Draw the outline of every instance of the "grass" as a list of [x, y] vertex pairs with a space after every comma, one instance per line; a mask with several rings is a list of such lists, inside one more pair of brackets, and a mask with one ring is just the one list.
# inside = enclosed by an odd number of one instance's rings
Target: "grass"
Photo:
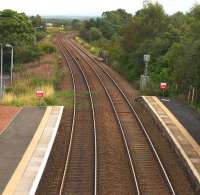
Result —
[[[44, 55], [35, 61], [24, 64], [20, 64], [15, 70], [14, 75], [14, 80], [13, 85], [6, 88], [6, 92], [2, 100], [1, 99], [1, 104], [5, 105], [16, 106], [39, 106], [56, 105], [60, 105], [71, 106], [73, 98], [73, 93], [70, 91], [64, 91], [58, 90], [58, 85], [62, 80], [64, 75], [61, 64], [62, 62], [55, 48], [54, 48], [51, 40], [52, 36], [49, 35], [41, 42], [39, 44], [44, 51]], [[36, 90], [44, 90], [44, 97], [42, 98], [36, 97]], [[49, 49], [51, 50], [49, 53]]]
[[[6, 93], [2, 101], [2, 104], [6, 105], [19, 106], [37, 106], [43, 104], [47, 104], [45, 103], [50, 101], [48, 100], [51, 100], [55, 93], [54, 89], [52, 85], [44, 85], [36, 88], [28, 86], [25, 90], [23, 88], [23, 92], [21, 91], [20, 93], [15, 87], [13, 92], [11, 89], [11, 92]], [[43, 98], [39, 98], [35, 96], [37, 88], [39, 89], [43, 89], [45, 93], [45, 97]], [[17, 90], [17, 95], [16, 93]], [[17, 87], [19, 87], [18, 85]]]
[[90, 44], [79, 37], [77, 35], [75, 38], [76, 41], [89, 51], [93, 54], [97, 56], [99, 56], [100, 48], [95, 47]]
[[[16, 82], [12, 87], [7, 88], [6, 92], [1, 102], [1, 104], [5, 105], [18, 106], [42, 106], [55, 105], [59, 105], [70, 106], [71, 103], [73, 99], [73, 93], [70, 91], [57, 91], [56, 88], [57, 79], [56, 78], [55, 78], [51, 80], [33, 78], [27, 79], [21, 79]], [[36, 96], [36, 91], [39, 90], [43, 90], [44, 92], [44, 97], [40, 98]], [[61, 79], [59, 78], [58, 78], [59, 81]]]

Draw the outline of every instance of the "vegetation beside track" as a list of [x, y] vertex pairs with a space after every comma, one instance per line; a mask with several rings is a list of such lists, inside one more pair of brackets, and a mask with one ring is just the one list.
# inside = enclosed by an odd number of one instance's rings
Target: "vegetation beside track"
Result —
[[149, 87], [141, 93], [149, 95], [162, 95], [162, 92], [159, 87], [160, 82], [167, 82], [169, 85], [166, 95], [179, 98], [190, 103], [198, 109], [200, 106], [200, 75], [199, 44], [200, 40], [199, 31], [199, 27], [200, 5], [196, 4], [188, 13], [184, 13], [178, 12], [172, 15], [167, 15], [161, 4], [147, 2], [143, 8], [137, 11], [135, 15], [129, 14], [124, 10], [120, 9], [113, 11], [104, 12], [101, 17], [84, 21], [79, 26], [80, 37], [89, 43], [93, 47], [102, 49], [107, 51], [109, 55], [108, 59], [113, 68], [122, 74], [132, 83], [139, 88], [139, 82], [140, 76], [144, 71], [143, 54], [151, 54], [151, 60], [149, 66], [149, 74], [151, 77], [151, 81]]
[[82, 39], [78, 36], [76, 36], [75, 39], [76, 41], [90, 52], [95, 55], [98, 56], [100, 51], [100, 48], [93, 45], [86, 41]]
[[[26, 50], [26, 54], [22, 52], [15, 51], [15, 61], [13, 73], [13, 84], [7, 84], [5, 94], [3, 98], [0, 103], [3, 105], [20, 106], [36, 106], [59, 105], [70, 105], [71, 100], [72, 92], [64, 90], [60, 85], [62, 81], [64, 76], [62, 64], [62, 58], [57, 50], [53, 44], [54, 34], [61, 30], [57, 28], [53, 28], [55, 29], [49, 31], [45, 31], [41, 40], [34, 46], [32, 50]], [[44, 97], [40, 98], [36, 97], [36, 90], [44, 90]], [[19, 55], [23, 55], [23, 61], [19, 60]]]
[[[32, 106], [63, 105], [67, 105], [71, 102], [65, 101], [73, 95], [71, 92], [63, 91], [58, 87], [60, 83], [63, 78], [62, 61], [61, 57], [57, 51], [53, 46], [49, 38], [45, 38], [44, 40], [39, 43], [38, 47], [42, 49], [43, 55], [36, 60], [32, 62], [27, 63], [18, 65], [15, 70], [14, 75], [14, 81], [13, 85], [9, 85], [6, 90], [6, 92], [2, 101], [2, 104], [6, 105], [19, 106]], [[44, 97], [40, 98], [36, 97], [36, 90], [44, 90]]]

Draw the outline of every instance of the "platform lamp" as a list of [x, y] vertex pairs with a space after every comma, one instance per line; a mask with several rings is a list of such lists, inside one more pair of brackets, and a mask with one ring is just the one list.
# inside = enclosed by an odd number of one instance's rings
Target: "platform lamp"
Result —
[[14, 47], [10, 44], [6, 44], [6, 47], [11, 48], [11, 74], [10, 72], [11, 76], [11, 85], [13, 82], [13, 63], [14, 51]]

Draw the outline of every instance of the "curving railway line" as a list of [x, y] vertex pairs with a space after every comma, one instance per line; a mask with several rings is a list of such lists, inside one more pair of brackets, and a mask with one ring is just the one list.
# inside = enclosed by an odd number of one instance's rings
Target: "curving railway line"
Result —
[[131, 169], [133, 173], [137, 191], [137, 194], [175, 194], [174, 190], [167, 174], [156, 150], [148, 134], [143, 125], [129, 101], [125, 94], [110, 75], [100, 66], [98, 62], [89, 56], [84, 50], [77, 46], [70, 41], [66, 41], [66, 45], [70, 50], [72, 56], [78, 57], [84, 61], [85, 67], [86, 69], [91, 68], [99, 81], [102, 85], [111, 103], [116, 116], [116, 118], [120, 127], [130, 160]]
[[74, 101], [73, 116], [72, 123], [71, 132], [67, 156], [64, 169], [61, 183], [59, 191], [59, 195], [63, 194], [80, 193], [92, 194], [96, 194], [96, 172], [97, 162], [96, 149], [97, 151], [96, 142], [96, 128], [95, 113], [92, 95], [87, 79], [82, 69], [78, 64], [76, 60], [71, 57], [64, 51], [61, 43], [58, 43], [63, 56], [66, 61], [70, 71], [73, 83], [74, 97]]
[[[71, 76], [74, 94], [73, 105], [73, 116], [71, 122], [71, 126], [70, 137], [68, 147], [65, 148], [67, 155], [62, 159], [64, 166], [58, 168], [60, 173], [60, 178], [53, 185], [48, 183], [48, 179], [43, 185], [41, 180], [40, 186], [45, 185], [50, 186], [47, 194], [55, 193], [60, 195], [65, 194], [133, 194], [137, 195], [150, 194], [171, 194], [176, 195], [173, 185], [151, 139], [127, 96], [117, 83], [104, 67], [85, 50], [78, 45], [71, 39], [64, 39], [63, 36], [57, 36], [57, 44], [66, 63], [69, 69]], [[39, 190], [37, 194], [45, 193]]]

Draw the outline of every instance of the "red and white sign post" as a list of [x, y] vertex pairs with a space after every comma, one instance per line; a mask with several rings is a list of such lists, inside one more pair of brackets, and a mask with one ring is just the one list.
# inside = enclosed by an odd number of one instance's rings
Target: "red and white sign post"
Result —
[[41, 98], [43, 98], [44, 96], [44, 91], [40, 90], [37, 90], [36, 93], [36, 97], [38, 97], [40, 102]]
[[37, 91], [36, 92], [36, 96], [39, 97], [44, 97], [44, 91], [40, 90], [39, 90]]
[[164, 93], [167, 88], [168, 88], [168, 84], [165, 82], [161, 82], [160, 84], [160, 88], [163, 92], [163, 96], [164, 98]]

